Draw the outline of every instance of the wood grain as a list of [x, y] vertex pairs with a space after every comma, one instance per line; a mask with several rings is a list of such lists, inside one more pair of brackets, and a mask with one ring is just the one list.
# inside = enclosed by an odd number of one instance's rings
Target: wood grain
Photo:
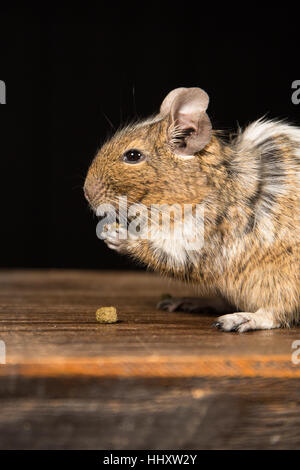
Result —
[[[140, 272], [52, 271], [0, 271], [0, 339], [6, 343], [6, 365], [0, 365], [0, 449], [78, 448], [119, 449], [149, 448], [158, 449], [300, 448], [300, 366], [291, 362], [292, 342], [300, 339], [300, 329], [262, 331], [244, 334], [226, 333], [210, 328], [215, 316], [156, 311], [155, 306], [162, 293], [177, 295], [195, 295], [195, 291], [188, 286], [162, 279], [152, 274]], [[99, 325], [95, 319], [96, 308], [113, 305], [118, 309], [119, 323], [111, 325]]]

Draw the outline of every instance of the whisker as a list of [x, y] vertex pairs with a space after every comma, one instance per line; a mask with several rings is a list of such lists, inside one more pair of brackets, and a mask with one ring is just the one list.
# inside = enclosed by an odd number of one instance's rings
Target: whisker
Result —
[[114, 125], [109, 118], [104, 112], [103, 110], [102, 112], [103, 114], [108, 123], [110, 124], [111, 128], [115, 130], [116, 129]]

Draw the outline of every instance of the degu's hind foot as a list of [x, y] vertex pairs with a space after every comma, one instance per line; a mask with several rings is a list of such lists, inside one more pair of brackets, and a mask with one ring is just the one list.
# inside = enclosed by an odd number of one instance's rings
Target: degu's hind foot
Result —
[[240, 333], [253, 330], [259, 330], [279, 328], [281, 325], [271, 310], [259, 309], [256, 313], [245, 312], [241, 312], [224, 315], [219, 317], [213, 325], [214, 326], [226, 332], [230, 332], [235, 331]]
[[157, 305], [157, 309], [164, 310], [169, 312], [180, 311], [191, 313], [224, 313], [231, 310], [228, 305], [222, 298], [208, 298], [186, 297], [171, 297], [162, 299]]

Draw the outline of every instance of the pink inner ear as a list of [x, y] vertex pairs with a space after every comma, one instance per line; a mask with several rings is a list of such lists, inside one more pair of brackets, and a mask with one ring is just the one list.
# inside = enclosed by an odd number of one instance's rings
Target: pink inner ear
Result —
[[198, 112], [200, 108], [199, 103], [189, 102], [185, 102], [187, 103], [183, 103], [180, 107], [180, 109], [179, 113], [185, 115], [192, 115]]
[[199, 117], [198, 116], [183, 114], [185, 113], [179, 113], [176, 119], [176, 123], [185, 130], [190, 129], [194, 132], [197, 132], [198, 128]]
[[201, 112], [196, 115], [189, 115], [178, 113], [175, 120], [173, 120], [175, 127], [173, 137], [172, 143], [174, 152], [176, 153], [176, 147], [179, 154], [188, 155], [192, 155], [199, 151], [207, 145], [211, 138], [212, 127], [209, 118], [205, 112]]

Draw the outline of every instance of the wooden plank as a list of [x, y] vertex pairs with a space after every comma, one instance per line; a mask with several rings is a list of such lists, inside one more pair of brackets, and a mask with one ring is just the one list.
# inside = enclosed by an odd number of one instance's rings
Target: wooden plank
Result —
[[19, 358], [10, 358], [6, 366], [0, 368], [0, 375], [8, 376], [14, 374], [37, 377], [78, 376], [84, 375], [98, 377], [228, 377], [260, 377], [283, 378], [300, 378], [300, 368], [292, 363], [290, 359], [285, 356], [278, 356], [268, 357], [256, 356], [249, 358], [242, 358], [238, 356], [228, 356], [224, 359], [217, 356], [203, 356], [198, 359], [194, 356], [175, 357], [171, 356], [127, 356], [123, 357], [118, 356], [106, 358], [73, 358], [63, 359], [59, 356], [50, 356], [43, 360], [37, 359], [28, 361], [24, 359], [21, 364]]
[[70, 377], [58, 380], [54, 378], [42, 381], [38, 378], [28, 383], [10, 385], [11, 397], [1, 398], [0, 447], [8, 449], [20, 448], [26, 449], [173, 449], [291, 449], [300, 447], [299, 427], [300, 423], [299, 380], [249, 379], [163, 379], [129, 380], [89, 378], [78, 381]]
[[[116, 273], [48, 271], [42, 272], [12, 272], [0, 272], [0, 336], [7, 344], [7, 363], [39, 362], [44, 358], [50, 362], [67, 360], [73, 362], [80, 358], [92, 357], [92, 361], [109, 357], [124, 359], [124, 354], [133, 357], [146, 357], [155, 356], [170, 357], [174, 355], [181, 361], [186, 357], [190, 363], [192, 357], [197, 363], [205, 356], [211, 355], [224, 361], [228, 358], [253, 357], [253, 361], [261, 356], [263, 362], [278, 360], [281, 365], [285, 363], [289, 371], [291, 367], [292, 342], [300, 338], [300, 328], [281, 330], [260, 331], [241, 335], [234, 333], [223, 333], [210, 327], [215, 317], [211, 315], [198, 315], [175, 312], [169, 313], [157, 311], [155, 306], [161, 294], [166, 291], [175, 295], [179, 292], [185, 295], [195, 293], [192, 289], [180, 284], [167, 281], [148, 273]], [[99, 325], [95, 319], [95, 311], [100, 305], [117, 305], [120, 322], [113, 325]], [[298, 366], [293, 369], [298, 374]]]
[[[6, 364], [0, 365], [0, 448], [118, 449], [165, 449], [300, 448], [300, 366], [291, 362], [292, 342], [300, 339], [300, 329], [262, 331], [244, 334], [226, 333], [210, 328], [214, 315], [157, 312], [155, 305], [162, 293], [168, 292], [174, 295], [190, 295], [196, 293], [189, 287], [142, 272], [46, 271], [0, 271], [0, 339], [6, 343]], [[95, 311], [101, 305], [115, 305], [118, 309], [120, 322], [113, 325], [100, 325], [95, 320]]]

